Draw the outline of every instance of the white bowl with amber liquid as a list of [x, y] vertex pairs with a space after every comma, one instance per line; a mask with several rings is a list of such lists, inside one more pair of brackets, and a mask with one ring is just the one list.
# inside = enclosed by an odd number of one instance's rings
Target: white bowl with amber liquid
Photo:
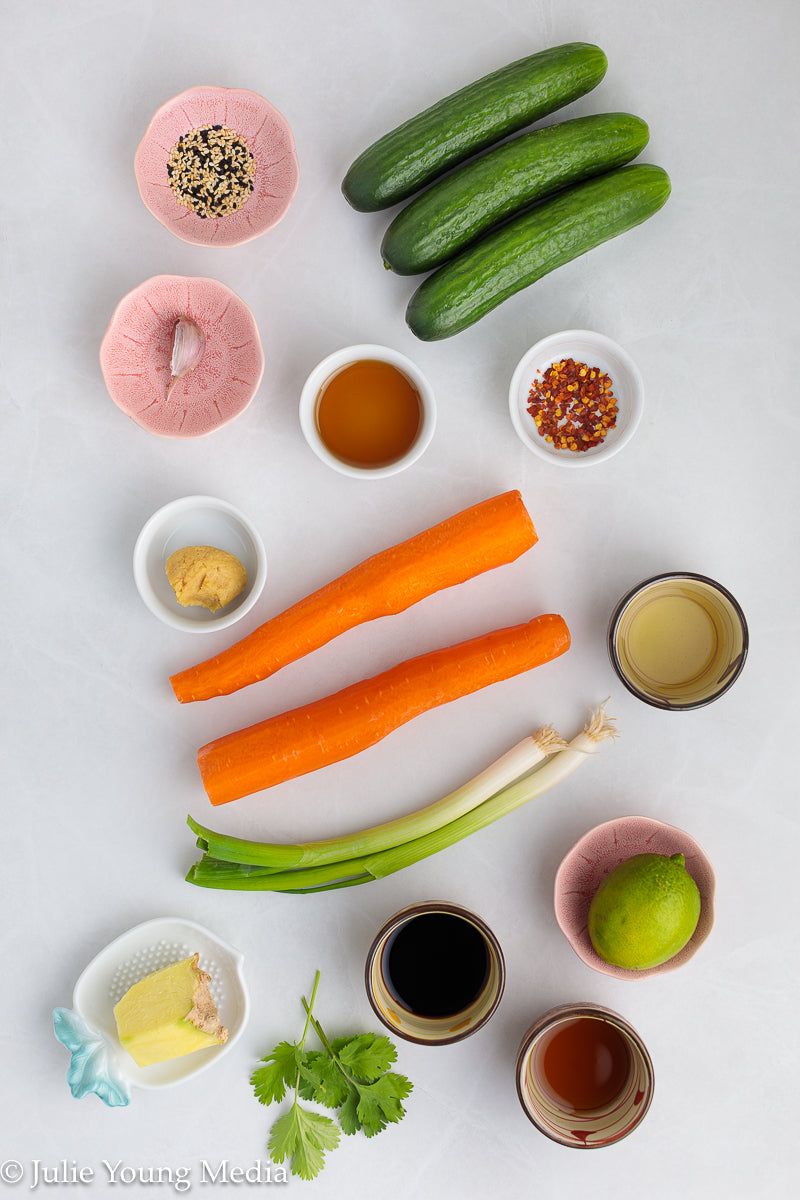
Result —
[[301, 429], [308, 444], [320, 460], [341, 474], [358, 479], [382, 479], [404, 470], [418, 460], [430, 444], [436, 427], [436, 407], [432, 386], [414, 362], [394, 349], [373, 344], [360, 344], [341, 349], [323, 359], [308, 376], [301, 393], [299, 412]]
[[630, 590], [615, 607], [608, 628], [608, 650], [615, 671], [626, 688], [636, 697], [658, 709], [691, 710], [708, 704], [722, 696], [733, 684], [743, 669], [750, 638], [744, 613], [734, 597], [725, 587], [702, 575], [691, 573], [669, 573], [649, 578]]

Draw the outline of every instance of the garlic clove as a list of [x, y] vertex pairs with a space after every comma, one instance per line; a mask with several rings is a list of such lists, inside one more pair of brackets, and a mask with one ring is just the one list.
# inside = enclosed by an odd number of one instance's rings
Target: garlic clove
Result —
[[173, 333], [173, 342], [171, 362], [171, 373], [172, 379], [170, 387], [174, 386], [177, 379], [181, 378], [196, 368], [204, 355], [206, 339], [204, 331], [196, 324], [186, 317], [182, 317], [177, 320]]

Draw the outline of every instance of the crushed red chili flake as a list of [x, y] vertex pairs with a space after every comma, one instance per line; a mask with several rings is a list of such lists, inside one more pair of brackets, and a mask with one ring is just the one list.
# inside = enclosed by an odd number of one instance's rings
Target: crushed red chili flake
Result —
[[611, 378], [598, 368], [568, 358], [551, 364], [532, 385], [528, 398], [528, 411], [533, 418], [540, 436], [556, 448], [577, 452], [586, 451], [602, 443], [609, 431], [615, 427], [618, 409]]

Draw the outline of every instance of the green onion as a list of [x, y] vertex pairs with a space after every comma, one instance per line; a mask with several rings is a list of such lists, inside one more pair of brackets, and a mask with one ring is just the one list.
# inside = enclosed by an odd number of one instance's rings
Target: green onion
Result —
[[287, 845], [250, 841], [216, 833], [197, 823], [191, 816], [186, 820], [197, 836], [197, 845], [215, 859], [278, 870], [334, 863], [391, 848], [402, 842], [411, 841], [450, 823], [454, 819], [473, 809], [507, 785], [535, 768], [543, 759], [567, 745], [551, 727], [547, 726], [520, 742], [489, 767], [460, 788], [433, 804], [415, 813], [353, 834], [316, 842]]
[[[207, 842], [209, 852], [189, 870], [187, 880], [199, 886], [237, 890], [277, 891], [299, 893], [337, 889], [379, 879], [420, 861], [452, 845], [552, 788], [574, 770], [607, 739], [617, 736], [613, 722], [601, 705], [579, 735], [548, 756], [543, 764], [503, 787], [475, 806], [464, 809], [464, 794], [480, 779], [488, 787], [485, 772], [443, 801], [409, 817], [391, 823], [395, 833], [394, 845], [383, 845], [383, 832], [388, 826], [378, 826], [378, 842], [370, 844], [371, 831], [334, 841], [347, 848], [359, 843], [363, 851], [360, 855], [290, 870], [277, 870], [272, 866], [247, 862], [239, 864], [217, 857], [214, 840], [221, 836], [204, 831], [200, 842]], [[409, 829], [416, 829], [419, 817], [435, 808], [440, 817], [453, 797], [457, 797], [450, 819], [431, 828], [421, 836], [407, 836]], [[232, 853], [230, 844], [238, 839], [225, 839], [225, 848]], [[506, 763], [502, 771], [508, 769], [505, 756], [498, 763]]]

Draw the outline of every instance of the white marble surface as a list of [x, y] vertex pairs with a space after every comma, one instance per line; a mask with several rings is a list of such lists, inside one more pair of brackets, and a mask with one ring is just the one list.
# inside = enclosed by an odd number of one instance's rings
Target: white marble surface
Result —
[[[362, 983], [363, 959], [378, 924], [411, 899], [459, 900], [487, 918], [507, 953], [508, 987], [498, 1014], [475, 1039], [438, 1051], [400, 1044], [399, 1066], [416, 1084], [404, 1122], [374, 1140], [348, 1139], [309, 1187], [318, 1197], [627, 1196], [788, 1197], [798, 1184], [794, 1107], [797, 1073], [796, 771], [797, 535], [797, 59], [800, 18], [794, 1], [656, 0], [372, 0], [265, 0], [50, 3], [5, 6], [0, 71], [4, 133], [2, 351], [4, 683], [2, 1100], [0, 1158], [23, 1164], [18, 1194], [34, 1183], [34, 1161], [93, 1169], [93, 1183], [48, 1185], [68, 1193], [145, 1193], [138, 1182], [109, 1189], [104, 1161], [138, 1170], [185, 1167], [197, 1193], [260, 1187], [203, 1183], [202, 1161], [246, 1169], [264, 1160], [272, 1114], [254, 1101], [247, 1079], [258, 1056], [302, 1027], [300, 996], [322, 970], [319, 1014], [334, 1032], [376, 1027]], [[551, 276], [464, 334], [436, 345], [417, 342], [402, 320], [412, 283], [384, 273], [377, 250], [387, 217], [353, 213], [338, 190], [346, 166], [373, 138], [447, 92], [521, 54], [574, 39], [599, 43], [610, 59], [606, 80], [571, 112], [632, 110], [651, 124], [647, 159], [670, 171], [674, 195], [654, 220]], [[206, 706], [178, 707], [166, 676], [209, 652], [209, 642], [159, 625], [135, 593], [130, 558], [138, 528], [166, 500], [199, 491], [225, 497], [253, 517], [268, 547], [270, 578], [248, 629], [368, 554], [494, 492], [520, 487], [541, 538], [526, 558], [395, 618], [353, 632], [258, 688]], [[254, 1009], [247, 1032], [217, 1070], [169, 1092], [137, 1092], [125, 1111], [71, 1098], [50, 1017], [93, 954], [126, 928], [160, 914], [196, 919], [244, 951]], [[303, 898], [201, 892], [182, 881], [194, 853], [184, 816], [278, 840], [318, 837], [390, 817], [438, 798], [543, 721], [572, 732], [607, 694], [622, 737], [556, 792], [438, 857], [369, 887]], [[573, 631], [573, 650], [556, 664], [422, 717], [361, 757], [215, 813], [207, 804], [192, 757], [209, 737], [325, 693], [413, 654], [548, 610], [563, 612]], [[159, 441], [123, 417], [104, 392], [97, 348], [116, 301], [150, 274], [214, 274], [253, 306], [268, 356], [264, 381], [250, 409], [230, 426], [199, 442]], [[134, 184], [132, 154], [155, 107], [186, 86], [208, 82], [256, 89], [286, 114], [297, 138], [302, 183], [290, 213], [274, 231], [240, 248], [217, 252], [180, 243], [145, 211]], [[555, 924], [551, 895], [555, 867], [574, 841], [597, 822], [639, 812], [686, 828], [706, 849], [718, 873], [718, 919], [708, 943], [683, 970], [635, 984], [594, 975], [572, 952]], [[551, 1004], [580, 998], [615, 1007], [641, 1031], [656, 1064], [656, 1100], [642, 1128], [618, 1147], [587, 1156], [552, 1145], [529, 1125], [516, 1102], [512, 1065], [521, 1034]], [[672, 568], [716, 576], [741, 600], [751, 626], [751, 653], [741, 680], [721, 702], [690, 715], [664, 714], [637, 703], [616, 683], [603, 648], [613, 601], [637, 579]], [[634, 443], [602, 467], [577, 473], [543, 465], [520, 446], [508, 418], [506, 392], [517, 358], [540, 336], [570, 326], [600, 329], [632, 351], [644, 374], [648, 408]], [[391, 345], [416, 359], [437, 389], [440, 422], [432, 448], [410, 472], [369, 485], [339, 476], [317, 461], [300, 436], [296, 402], [308, 369], [336, 347], [367, 340]]]

